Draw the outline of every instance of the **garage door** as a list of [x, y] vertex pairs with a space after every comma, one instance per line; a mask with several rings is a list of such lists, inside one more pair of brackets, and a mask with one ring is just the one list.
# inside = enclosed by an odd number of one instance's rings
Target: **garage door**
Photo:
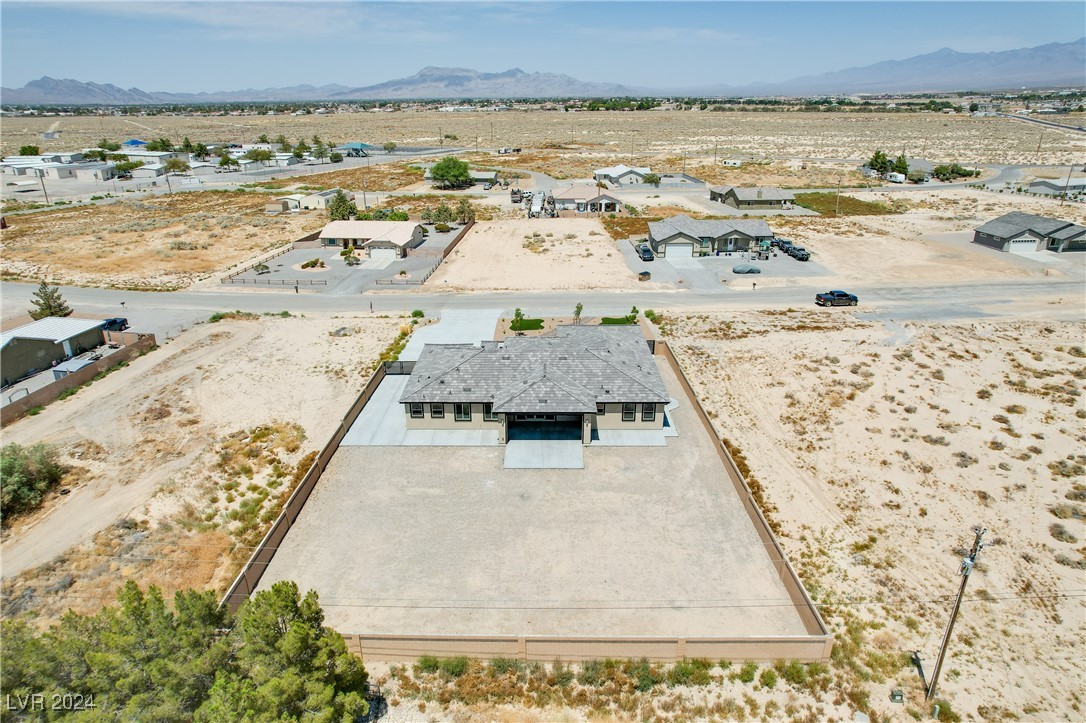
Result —
[[1036, 238], [1025, 238], [1011, 239], [1010, 244], [1011, 249], [1018, 250], [1032, 250], [1036, 248], [1038, 242]]
[[694, 244], [668, 244], [666, 252], [666, 256], [672, 258], [693, 258]]
[[375, 259], [380, 259], [393, 260], [398, 258], [397, 250], [392, 248], [370, 248], [370, 258]]

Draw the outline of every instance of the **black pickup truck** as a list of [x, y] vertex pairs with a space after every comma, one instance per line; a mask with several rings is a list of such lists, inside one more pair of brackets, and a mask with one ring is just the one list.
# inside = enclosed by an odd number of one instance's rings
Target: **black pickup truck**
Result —
[[830, 291], [816, 294], [815, 301], [816, 305], [829, 306], [856, 306], [858, 303], [858, 297], [841, 290], [832, 290]]

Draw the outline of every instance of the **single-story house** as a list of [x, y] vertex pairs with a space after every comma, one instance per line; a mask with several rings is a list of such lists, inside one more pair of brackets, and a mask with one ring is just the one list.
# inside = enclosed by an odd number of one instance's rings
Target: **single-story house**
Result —
[[156, 164], [152, 164], [142, 166], [132, 169], [131, 174], [132, 178], [155, 178], [163, 175], [166, 173], [166, 169], [164, 165]]
[[0, 334], [0, 373], [5, 387], [23, 378], [49, 368], [55, 362], [60, 362], [73, 356], [95, 348], [104, 343], [101, 319], [79, 319], [68, 317], [47, 317]]
[[265, 212], [269, 214], [276, 214], [288, 211], [288, 206], [286, 201], [282, 199], [277, 199], [273, 201], [269, 201], [265, 203]]
[[46, 164], [40, 167], [42, 170], [41, 175], [47, 178], [61, 179], [72, 178], [76, 177], [76, 168], [73, 164], [58, 163], [56, 164]]
[[190, 164], [189, 174], [195, 176], [203, 176], [212, 175], [220, 171], [219, 163], [195, 162]]
[[653, 252], [660, 256], [685, 258], [716, 254], [723, 252], [748, 251], [757, 247], [760, 243], [771, 241], [774, 236], [769, 226], [762, 219], [725, 219], [721, 220], [693, 219], [685, 215], [678, 215], [663, 220], [648, 223], [648, 242]]
[[742, 166], [742, 161], [735, 159], [726, 159], [721, 162], [724, 167], [734, 168], [738, 168]]
[[341, 220], [331, 222], [324, 227], [319, 236], [321, 246], [340, 246], [344, 248], [366, 248], [368, 257], [378, 259], [394, 259], [403, 258], [406, 254], [407, 250], [419, 246], [425, 238], [422, 226], [414, 222]]
[[1072, 176], [1068, 179], [1066, 176], [1063, 180], [1055, 179], [1039, 179], [1034, 181], [1029, 184], [1028, 191], [1032, 193], [1037, 193], [1049, 195], [1061, 195], [1066, 193], [1070, 196], [1083, 193], [1086, 189], [1086, 176]]
[[115, 178], [117, 174], [116, 166], [111, 163], [99, 163], [97, 164], [85, 164], [81, 165], [76, 168], [76, 179], [83, 180], [106, 181]]
[[1071, 250], [1086, 250], [1086, 227], [1069, 222], [1017, 211], [1014, 211], [992, 220], [976, 228], [973, 242], [1005, 252], [1024, 251], [1047, 251], [1061, 252]]
[[688, 174], [679, 172], [681, 173], [662, 173], [658, 174], [660, 179], [660, 186], [678, 186], [690, 184], [704, 184], [704, 181]]
[[[332, 200], [341, 189], [336, 188], [317, 192], [306, 196], [300, 201], [300, 207], [305, 210], [323, 210], [327, 209]], [[350, 193], [346, 193], [348, 200], [354, 201], [354, 195]]]
[[127, 155], [130, 161], [142, 161], [147, 165], [163, 164], [168, 160], [175, 158], [188, 161], [189, 157], [187, 153], [179, 151], [171, 152], [136, 150], [122, 149], [120, 153]]
[[283, 201], [286, 205], [287, 210], [297, 210], [301, 208], [301, 201], [308, 196], [305, 194], [292, 194], [275, 199], [278, 201]]
[[301, 159], [297, 158], [292, 153], [276, 153], [272, 160], [268, 161], [267, 165], [274, 167], [286, 168], [301, 163]]
[[663, 429], [666, 404], [671, 400], [647, 343], [638, 325], [626, 326], [559, 326], [552, 336], [508, 337], [502, 342], [484, 341], [474, 344], [428, 344], [423, 347], [401, 397], [408, 429], [481, 429], [497, 431], [500, 442], [529, 437], [543, 429], [591, 444], [594, 429], [634, 430]]
[[630, 167], [620, 164], [615, 166], [598, 169], [594, 172], [593, 179], [598, 182], [602, 181], [606, 183], [617, 185], [631, 185], [643, 183], [644, 176], [651, 172], [649, 167]]
[[559, 212], [566, 211], [577, 213], [621, 213], [626, 210], [622, 202], [605, 190], [595, 185], [573, 185], [567, 187], [555, 189], [552, 194], [555, 210]]
[[710, 200], [720, 202], [738, 209], [788, 209], [794, 205], [795, 197], [793, 193], [782, 189], [767, 187], [737, 187], [725, 185], [710, 188]]

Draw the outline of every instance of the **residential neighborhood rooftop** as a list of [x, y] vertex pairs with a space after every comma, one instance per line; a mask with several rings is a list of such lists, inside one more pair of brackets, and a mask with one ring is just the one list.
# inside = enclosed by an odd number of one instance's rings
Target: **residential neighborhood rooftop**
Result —
[[387, 241], [397, 246], [403, 246], [412, 241], [417, 223], [409, 221], [338, 220], [330, 222], [321, 230], [319, 238], [380, 240]]
[[772, 187], [740, 187], [724, 185], [714, 187], [710, 189], [714, 193], [725, 194], [732, 190], [740, 201], [770, 200], [779, 201], [792, 201], [796, 198], [792, 192]]
[[102, 327], [103, 321], [99, 319], [86, 319], [66, 317], [47, 317], [0, 334], [0, 347], [6, 346], [10, 341], [17, 338], [50, 341], [57, 343], [91, 330]]
[[765, 221], [760, 219], [694, 219], [681, 214], [648, 224], [650, 233], [655, 239], [665, 239], [679, 233], [695, 238], [715, 238], [737, 231], [753, 238], [773, 236], [773, 232]]
[[976, 231], [999, 238], [1008, 238], [1026, 231], [1033, 231], [1044, 236], [1058, 239], [1071, 237], [1085, 231], [1086, 228], [1070, 222], [1017, 211], [1013, 211], [990, 221], [976, 228]]
[[400, 402], [475, 402], [492, 403], [494, 413], [595, 413], [597, 402], [669, 402], [669, 395], [639, 326], [558, 326], [553, 336], [509, 337], [502, 342], [484, 341], [478, 344], [428, 344], [423, 348]]

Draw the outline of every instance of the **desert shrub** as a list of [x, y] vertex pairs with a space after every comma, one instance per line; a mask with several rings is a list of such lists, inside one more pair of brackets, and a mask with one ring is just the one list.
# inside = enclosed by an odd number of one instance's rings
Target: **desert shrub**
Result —
[[572, 668], [563, 664], [560, 660], [556, 660], [552, 667], [552, 673], [554, 677], [555, 684], [564, 688], [572, 684], [575, 678]]
[[744, 683], [752, 683], [756, 678], [758, 670], [758, 665], [751, 661], [749, 661], [744, 663], [741, 669], [736, 675], [736, 679]]
[[495, 677], [509, 673], [522, 673], [525, 667], [523, 661], [516, 659], [498, 657], [491, 660], [488, 666], [488, 671], [491, 676]]
[[1081, 464], [1070, 462], [1067, 460], [1060, 460], [1047, 464], [1048, 468], [1054, 477], [1079, 477], [1086, 474], [1086, 468]]
[[416, 674], [423, 673], [437, 673], [441, 664], [439, 659], [431, 655], [422, 655], [419, 659], [415, 666], [414, 666]]
[[702, 659], [678, 661], [667, 673], [667, 683], [672, 686], [682, 685], [687, 686], [702, 686], [707, 685], [712, 681], [710, 673], [713, 664], [709, 661]]
[[47, 493], [58, 484], [66, 470], [58, 461], [58, 453], [55, 447], [42, 443], [26, 447], [13, 443], [0, 448], [0, 512], [5, 518], [32, 510], [39, 506]]
[[1005, 411], [1009, 414], [1022, 414], [1026, 412], [1025, 408], [1021, 405], [1015, 404], [1004, 407], [1004, 411]]
[[437, 223], [434, 227], [435, 231], [441, 233], [445, 233], [451, 230], [451, 228], [448, 224], [442, 223]]
[[935, 437], [931, 435], [924, 435], [922, 438], [924, 442], [934, 445], [941, 446], [949, 446], [950, 443], [943, 436]]
[[773, 668], [767, 668], [763, 669], [759, 677], [759, 682], [762, 687], [773, 689], [775, 686], [778, 679], [777, 675]]
[[986, 388], [982, 388], [976, 392], [976, 396], [980, 399], [985, 400], [990, 399], [992, 395], [991, 391]]
[[798, 661], [778, 661], [774, 664], [774, 668], [781, 678], [787, 682], [795, 686], [799, 686], [806, 682], [808, 675], [807, 667]]
[[1053, 523], [1049, 528], [1051, 536], [1059, 541], [1073, 544], [1077, 542], [1077, 538], [1068, 531], [1062, 523]]
[[468, 657], [460, 656], [442, 660], [439, 665], [441, 673], [451, 678], [458, 678], [462, 676], [467, 672], [469, 665]]
[[643, 658], [638, 661], [627, 661], [623, 667], [625, 672], [636, 680], [637, 691], [646, 692], [663, 681], [663, 677], [657, 670], [652, 667], [647, 658]]
[[1059, 519], [1084, 519], [1086, 515], [1082, 509], [1076, 505], [1064, 504], [1059, 504], [1049, 508], [1050, 513]]
[[411, 312], [411, 316], [414, 318], [424, 318], [425, 316], [424, 311], [420, 309], [416, 309]]
[[582, 663], [580, 672], [577, 677], [578, 682], [583, 685], [590, 686], [598, 685], [602, 680], [602, 661], [596, 660], [590, 660]]
[[978, 463], [979, 459], [963, 451], [955, 452], [953, 456], [957, 458], [957, 466], [963, 468], [971, 466]]

